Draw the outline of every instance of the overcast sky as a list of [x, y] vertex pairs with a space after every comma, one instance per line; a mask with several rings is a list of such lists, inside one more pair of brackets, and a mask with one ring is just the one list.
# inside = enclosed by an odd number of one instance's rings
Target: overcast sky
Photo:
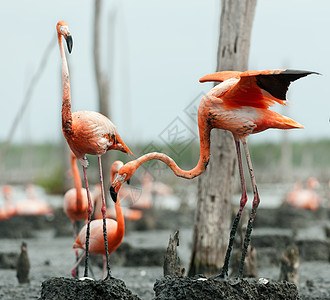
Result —
[[[212, 87], [211, 83], [201, 84], [197, 81], [204, 75], [215, 71], [217, 45], [219, 32], [220, 2], [215, 0], [154, 1], [119, 0], [115, 1], [103, 1], [102, 18], [102, 35], [103, 71], [112, 74], [110, 119], [115, 123], [124, 141], [131, 144], [140, 140], [159, 142], [168, 140], [175, 129], [184, 132], [185, 138], [196, 137], [197, 133], [196, 121], [190, 115], [202, 95]], [[330, 64], [329, 55], [330, 2], [326, 0], [309, 1], [305, 0], [259, 0], [253, 26], [249, 64], [249, 69], [291, 68], [320, 72], [322, 76], [313, 75], [296, 81], [291, 85], [289, 94], [290, 106], [286, 114], [306, 127], [302, 130], [291, 130], [289, 136], [293, 139], [308, 139], [329, 138], [330, 132], [329, 76]], [[0, 140], [5, 140], [15, 116], [21, 105], [28, 85], [39, 64], [47, 45], [56, 36], [55, 25], [60, 20], [67, 20], [74, 42], [72, 54], [69, 56], [73, 110], [98, 110], [92, 53], [92, 41], [94, 1], [88, 0], [52, 1], [36, 0], [24, 1], [14, 0], [8, 1], [0, 0], [1, 31], [2, 37], [0, 78], [1, 86], [0, 90], [2, 103]], [[55, 42], [41, 80], [35, 88], [31, 102], [14, 136], [15, 142], [59, 141], [62, 136], [60, 114], [61, 106], [60, 56], [58, 46]], [[269, 140], [280, 140], [280, 130], [269, 130], [252, 136], [249, 141], [259, 142]], [[114, 61], [111, 68], [109, 61], [109, 26], [114, 23], [115, 38], [112, 45], [114, 52]], [[108, 19], [115, 14], [114, 22]]]

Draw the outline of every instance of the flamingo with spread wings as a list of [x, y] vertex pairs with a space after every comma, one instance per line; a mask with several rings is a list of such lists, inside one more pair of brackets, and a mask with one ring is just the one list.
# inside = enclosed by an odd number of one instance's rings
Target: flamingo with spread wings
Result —
[[162, 153], [155, 152], [146, 154], [135, 160], [127, 163], [118, 171], [118, 175], [111, 187], [111, 195], [115, 199], [120, 186], [132, 176], [138, 167], [145, 162], [154, 159], [161, 160], [170, 167], [176, 176], [191, 179], [203, 173], [208, 165], [210, 154], [210, 131], [214, 128], [229, 130], [233, 135], [235, 142], [237, 154], [242, 193], [239, 210], [233, 222], [224, 264], [221, 273], [217, 277], [223, 278], [228, 276], [228, 265], [237, 226], [241, 215], [247, 201], [247, 197], [241, 157], [240, 142], [242, 142], [244, 148], [253, 188], [254, 196], [251, 215], [248, 222], [239, 270], [238, 279], [242, 276], [244, 262], [252, 230], [252, 226], [260, 200], [247, 143], [248, 136], [271, 128], [283, 129], [304, 128], [301, 124], [289, 118], [271, 110], [268, 108], [276, 103], [286, 105], [286, 93], [291, 82], [308, 75], [318, 73], [307, 71], [281, 69], [277, 70], [251, 71], [242, 72], [236, 71], [226, 71], [210, 74], [201, 78], [200, 82], [214, 81], [220, 83], [210, 90], [201, 100], [198, 110], [198, 121], [200, 141], [200, 158], [195, 168], [186, 171], [179, 168], [173, 159]]

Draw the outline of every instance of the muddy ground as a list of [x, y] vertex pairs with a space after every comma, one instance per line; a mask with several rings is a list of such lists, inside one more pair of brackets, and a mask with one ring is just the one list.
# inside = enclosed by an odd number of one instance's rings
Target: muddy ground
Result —
[[[59, 277], [70, 278], [70, 272], [74, 262], [74, 253], [72, 249], [72, 242], [70, 223], [56, 215], [55, 219], [43, 218], [30, 218], [1, 222], [0, 237], [0, 299], [39, 299], [41, 295], [41, 284], [52, 277]], [[280, 270], [279, 262], [281, 253], [287, 244], [293, 241], [298, 244], [301, 254], [299, 272], [300, 276], [298, 290], [300, 299], [330, 299], [329, 237], [326, 236], [329, 225], [329, 216], [325, 212], [309, 213], [303, 213], [299, 212], [296, 220], [285, 227], [283, 220], [277, 220], [281, 226], [275, 226], [266, 222], [276, 222], [276, 218], [283, 218], [283, 214], [274, 209], [262, 213], [263, 217], [256, 223], [256, 227], [252, 234], [252, 241], [258, 252], [258, 277], [278, 281]], [[175, 213], [164, 212], [163, 222], [158, 220], [159, 224], [153, 224], [153, 230], [148, 222], [136, 224], [127, 224], [127, 232], [120, 255], [113, 254], [110, 258], [113, 276], [123, 281], [129, 291], [141, 299], [155, 299], [154, 286], [157, 280], [156, 290], [160, 293], [159, 284], [163, 279], [162, 260], [170, 237], [176, 228], [180, 230], [180, 245], [178, 249], [179, 255], [184, 266], [188, 268], [191, 246], [193, 213], [187, 214], [187, 218], [180, 218], [180, 224]], [[30, 284], [19, 284], [16, 277], [15, 263], [22, 241], [26, 241], [31, 268], [29, 276]], [[94, 278], [100, 279], [102, 272], [100, 265], [101, 258], [95, 258], [93, 264]], [[54, 228], [54, 220], [61, 224], [62, 229]], [[157, 295], [157, 299], [167, 299], [161, 297]], [[162, 212], [157, 219], [162, 219]], [[293, 215], [292, 210], [287, 213]]]

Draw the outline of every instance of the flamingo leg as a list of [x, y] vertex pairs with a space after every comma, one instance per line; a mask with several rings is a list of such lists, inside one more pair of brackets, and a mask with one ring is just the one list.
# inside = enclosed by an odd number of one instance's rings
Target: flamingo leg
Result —
[[87, 208], [88, 215], [88, 219], [86, 233], [86, 237], [85, 256], [85, 264], [84, 277], [88, 277], [88, 266], [89, 246], [89, 242], [90, 230], [90, 226], [92, 211], [92, 203], [90, 193], [87, 176], [86, 167], [83, 166], [83, 170], [85, 183], [88, 201], [88, 210]]
[[257, 209], [260, 202], [260, 198], [258, 192], [255, 178], [251, 160], [246, 139], [242, 140], [242, 141], [246, 156], [248, 166], [252, 184], [254, 195], [253, 203], [252, 208], [251, 214], [249, 219], [245, 235], [241, 258], [239, 266], [239, 269], [237, 277], [239, 279], [242, 277], [245, 258], [250, 241], [251, 234], [252, 230], [253, 222], [255, 218]]
[[223, 278], [227, 277], [228, 273], [229, 261], [234, 241], [235, 236], [237, 229], [238, 224], [244, 208], [247, 201], [247, 196], [243, 170], [241, 153], [240, 148], [240, 143], [239, 139], [234, 136], [237, 154], [239, 171], [240, 176], [241, 188], [242, 193], [240, 201], [240, 207], [238, 212], [233, 222], [232, 227], [230, 233], [230, 237], [228, 247], [226, 252], [224, 264], [222, 268], [221, 273], [217, 276], [215, 277]]
[[98, 156], [99, 169], [100, 179], [101, 188], [102, 204], [102, 208], [101, 208], [103, 219], [103, 233], [105, 248], [105, 257], [107, 269], [107, 274], [105, 278], [105, 280], [111, 278], [111, 275], [109, 262], [108, 243], [107, 238], [106, 219], [106, 205], [104, 189], [103, 180], [102, 167], [101, 160], [101, 156]]

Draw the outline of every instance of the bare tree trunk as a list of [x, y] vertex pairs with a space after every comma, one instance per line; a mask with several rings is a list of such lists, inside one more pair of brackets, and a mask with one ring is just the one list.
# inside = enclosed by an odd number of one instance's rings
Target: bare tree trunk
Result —
[[[93, 48], [94, 60], [94, 67], [97, 85], [98, 90], [99, 104], [99, 112], [108, 117], [109, 117], [109, 109], [110, 103], [109, 99], [110, 89], [110, 81], [107, 75], [103, 72], [102, 72], [100, 64], [101, 60], [100, 47], [100, 35], [101, 31], [100, 28], [100, 24], [101, 0], [95, 0], [94, 25], [93, 42], [94, 50]], [[109, 185], [110, 181], [110, 168], [111, 166], [110, 155], [109, 151], [102, 156], [102, 168], [105, 186]], [[107, 192], [106, 195], [107, 198]]]
[[[231, 221], [231, 203], [233, 191], [233, 183], [236, 170], [236, 153], [233, 139], [231, 133], [222, 130], [214, 129], [211, 135], [211, 156], [209, 166], [207, 172], [203, 175], [199, 177], [198, 186], [198, 202], [196, 210], [193, 241], [193, 246], [191, 260], [189, 270], [189, 276], [200, 273], [203, 273], [208, 276], [218, 273], [222, 267], [228, 243]], [[248, 59], [252, 26], [256, 4], [256, 0], [222, 0], [221, 7], [220, 35], [219, 39], [217, 61], [217, 71], [226, 70], [246, 70], [248, 65]]]

